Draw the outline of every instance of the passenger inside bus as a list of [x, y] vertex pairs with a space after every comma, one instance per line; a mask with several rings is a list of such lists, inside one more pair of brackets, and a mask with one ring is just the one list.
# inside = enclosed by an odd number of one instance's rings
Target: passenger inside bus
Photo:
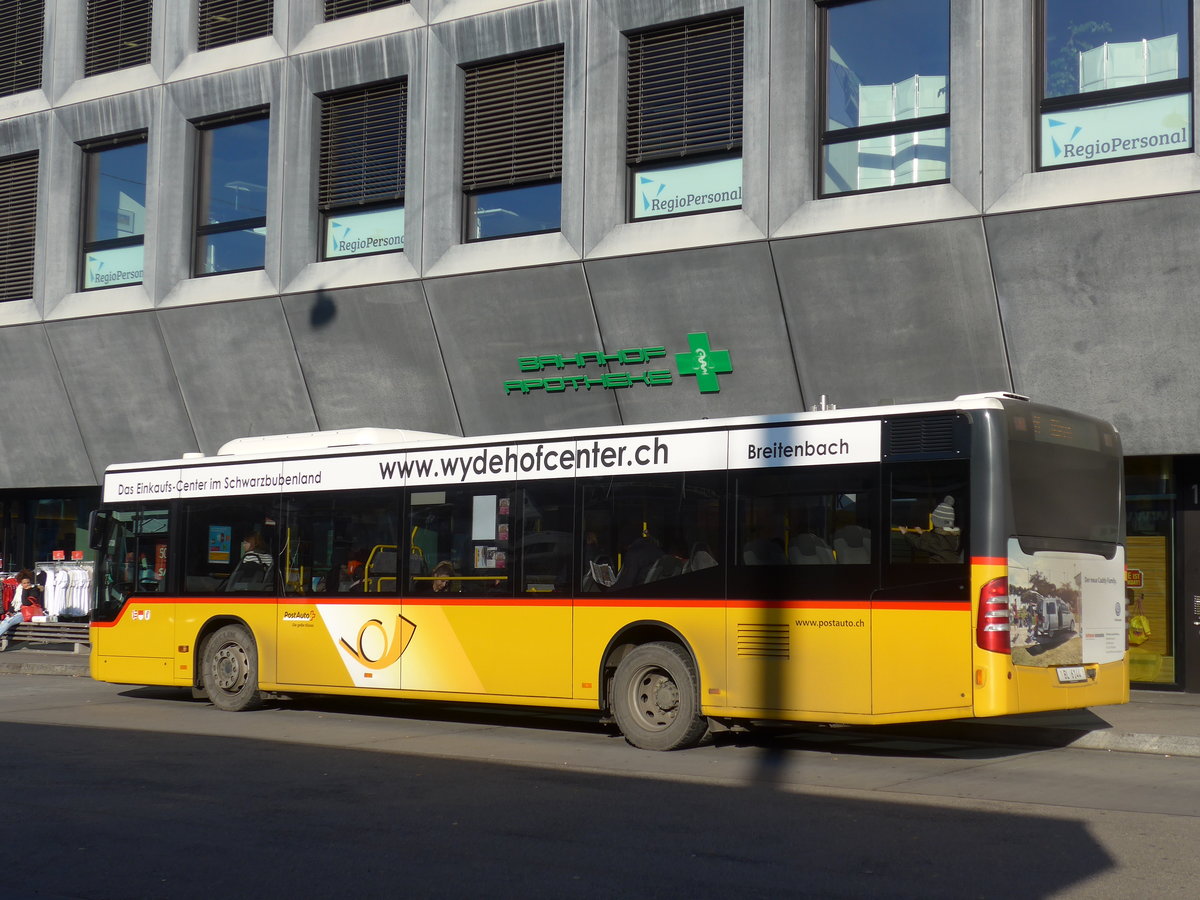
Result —
[[248, 533], [241, 543], [242, 555], [240, 562], [231, 574], [227, 582], [226, 591], [245, 591], [268, 592], [273, 591], [273, 561], [267, 546], [267, 542], [260, 531], [255, 530]]
[[460, 586], [457, 580], [457, 574], [452, 564], [448, 561], [441, 561], [434, 567], [431, 578], [431, 590], [435, 593], [442, 593], [457, 592]]
[[955, 501], [952, 495], [945, 495], [941, 502], [934, 507], [929, 517], [931, 527], [927, 529], [911, 529], [905, 526], [899, 526], [899, 532], [915, 551], [914, 561], [934, 563], [956, 563], [962, 561], [961, 544], [961, 529], [956, 526], [955, 509]]
[[626, 548], [621, 560], [621, 568], [617, 575], [616, 581], [612, 586], [614, 591], [646, 583], [655, 564], [665, 555], [657, 541], [647, 534], [642, 533], [641, 526], [628, 526], [621, 544]]

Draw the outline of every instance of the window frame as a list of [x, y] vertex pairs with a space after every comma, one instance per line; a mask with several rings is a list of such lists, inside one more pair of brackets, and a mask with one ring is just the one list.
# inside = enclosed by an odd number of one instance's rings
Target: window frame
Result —
[[[817, 7], [818, 17], [817, 38], [819, 45], [818, 105], [816, 168], [816, 198], [824, 199], [917, 188], [947, 183], [951, 181], [949, 156], [953, 134], [951, 127], [951, 99], [953, 88], [950, 82], [952, 64], [953, 44], [949, 37], [952, 29], [953, 3], [946, 0], [947, 42], [947, 112], [862, 126], [832, 130], [828, 128], [829, 48], [829, 11], [836, 8], [877, 1], [875, 0], [818, 0]], [[845, 191], [828, 192], [825, 188], [825, 154], [828, 147], [915, 132], [944, 130], [946, 134], [947, 176], [943, 178]]]
[[148, 169], [148, 131], [140, 131], [98, 140], [83, 142], [79, 145], [84, 155], [83, 178], [84, 213], [81, 222], [79, 290], [84, 291], [104, 290], [113, 287], [131, 286], [144, 283], [144, 277], [139, 281], [122, 282], [118, 285], [99, 285], [92, 287], [86, 286], [86, 270], [88, 253], [145, 245], [145, 228], [138, 234], [125, 237], [90, 240], [87, 233], [93, 220], [93, 204], [98, 198], [97, 170], [95, 163], [101, 153], [139, 144], [146, 145]]
[[[523, 236], [562, 232], [562, 210], [561, 193], [565, 123], [566, 57], [564, 44], [557, 44], [518, 54], [460, 64], [463, 80], [461, 162], [460, 166], [463, 222], [462, 242], [473, 243]], [[514, 99], [511, 121], [528, 126], [532, 118], [549, 119], [549, 125], [534, 132], [548, 134], [551, 139], [550, 150], [533, 159], [524, 159], [526, 172], [514, 172], [522, 153], [538, 142], [536, 137], [510, 144], [508, 149], [487, 159], [486, 144], [488, 124], [502, 132], [501, 117], [471, 116], [477, 109], [476, 96], [491, 97], [497, 88], [472, 90], [472, 78], [491, 70], [498, 72], [504, 67], [529, 67], [524, 71], [514, 71], [509, 82], [537, 74], [533, 67], [547, 64], [552, 70], [544, 82], [548, 88], [549, 110], [532, 102], [543, 98], [529, 97], [524, 108]], [[560, 185], [557, 224], [552, 227], [496, 235], [474, 236], [474, 205], [479, 197], [502, 191], [541, 187], [553, 184]], [[485, 145], [484, 153], [468, 152], [468, 146], [475, 147]], [[509, 175], [501, 174], [504, 159], [508, 160]], [[511, 125], [510, 130], [515, 136], [517, 128]], [[475, 139], [482, 134], [484, 141]]]
[[[407, 75], [395, 79], [343, 88], [318, 95], [320, 107], [317, 204], [321, 225], [320, 260], [348, 259], [404, 251], [404, 237], [402, 229], [400, 245], [357, 253], [343, 253], [331, 256], [328, 252], [330, 223], [333, 217], [378, 211], [399, 211], [404, 214], [407, 184], [408, 114], [409, 88]], [[370, 132], [369, 139], [381, 144], [394, 138], [397, 148], [397, 175], [375, 180], [389, 182], [390, 190], [362, 188], [359, 192], [339, 190], [330, 183], [335, 180], [329, 154], [337, 139], [346, 140], [347, 134], [333, 135], [335, 128], [328, 118], [331, 108], [328, 104], [360, 94], [367, 109], [358, 117], [360, 123], [366, 125], [359, 134]], [[384, 129], [374, 129], [369, 121], [377, 112], [370, 109], [370, 91], [393, 90], [398, 93], [399, 115], [393, 132], [380, 136]], [[363, 163], [369, 158], [365, 149], [354, 154], [357, 163]], [[366, 167], [360, 165], [358, 171], [365, 173]]]
[[[323, 7], [324, 21], [332, 21], [379, 10], [408, 4], [411, 0], [324, 0]], [[347, 9], [340, 9], [343, 5]]]
[[[87, 0], [84, 11], [84, 77], [90, 77], [150, 63], [153, 22], [153, 0]], [[126, 9], [136, 3], [140, 6], [129, 16], [127, 25]], [[141, 38], [141, 44], [133, 44], [133, 50], [129, 49], [132, 38]], [[131, 34], [136, 25], [137, 31]]]
[[[46, 0], [33, 0], [37, 5], [36, 16], [30, 17], [20, 15], [27, 0], [5, 0], [0, 6], [0, 15], [4, 15], [4, 22], [12, 24], [11, 60], [0, 57], [0, 96], [9, 96], [41, 89], [45, 70], [44, 54], [45, 34]], [[20, 65], [27, 55], [33, 57], [33, 64], [25, 66]]]
[[[33, 297], [36, 269], [36, 235], [38, 216], [38, 196], [40, 177], [40, 155], [37, 150], [0, 157], [0, 172], [5, 172], [5, 177], [0, 178], [0, 272], [0, 303], [29, 299]], [[23, 214], [18, 218], [12, 214], [16, 210]], [[28, 183], [20, 183], [19, 178], [28, 178]], [[13, 278], [14, 270], [21, 277]], [[23, 170], [31, 164], [31, 171]]]
[[[218, 129], [261, 120], [270, 121], [270, 108], [266, 106], [221, 116], [192, 122], [192, 126], [197, 132], [197, 156], [193, 223], [191, 277], [204, 277], [265, 269], [265, 245], [263, 263], [259, 265], [208, 272], [199, 271], [201, 239], [212, 236], [267, 227], [267, 214], [215, 223], [201, 222], [202, 215], [211, 208], [211, 194], [209, 182], [211, 178], [211, 134]], [[269, 182], [271, 146], [268, 123], [268, 134], [266, 175]], [[264, 197], [269, 197], [270, 183], [265, 186]]]
[[1191, 142], [1184, 148], [1054, 165], [1042, 165], [1041, 156], [1043, 116], [1057, 112], [1074, 112], [1112, 104], [1185, 94], [1189, 97], [1189, 109], [1194, 103], [1195, 68], [1193, 30], [1195, 26], [1195, 3], [1189, 0], [1187, 38], [1188, 75], [1181, 78], [1046, 98], [1047, 73], [1046, 54], [1048, 0], [1036, 0], [1034, 25], [1035, 57], [1033, 94], [1034, 119], [1032, 157], [1034, 171], [1054, 171], [1140, 159], [1148, 159], [1194, 152], [1197, 147], [1194, 134], [1195, 121], [1190, 122]]
[[[200, 52], [273, 35], [275, 6], [275, 0], [196, 0], [196, 48]], [[204, 24], [207, 17], [218, 13], [233, 17], [231, 26], [215, 32]], [[244, 25], [241, 20], [244, 3], [248, 8], [260, 4], [266, 8], [255, 9], [248, 13], [250, 20]]]
[[[744, 158], [745, 54], [745, 13], [741, 8], [627, 31], [623, 35], [626, 52], [625, 78], [626, 104], [625, 130], [626, 206], [626, 222], [651, 221], [743, 208], [742, 189], [736, 202], [701, 209], [666, 212], [660, 215], [636, 217], [638, 177], [649, 171]], [[680, 52], [685, 56], [689, 50], [687, 29], [697, 26], [718, 25], [729, 22], [731, 31], [736, 31], [737, 52], [730, 62], [738, 61], [736, 83], [727, 94], [731, 120], [736, 106], [736, 125], [731, 124], [723, 147], [714, 147], [711, 139], [701, 142], [700, 149], [691, 149], [687, 132], [693, 122], [685, 110], [682, 126], [683, 136], [675, 140], [672, 147], [646, 147], [644, 120], [639, 114], [636, 131], [632, 113], [635, 88], [632, 41], [679, 33]], [[685, 75], [679, 84], [686, 91], [689, 82]], [[640, 67], [638, 84], [642, 84]], [[701, 111], [712, 109], [708, 104]]]

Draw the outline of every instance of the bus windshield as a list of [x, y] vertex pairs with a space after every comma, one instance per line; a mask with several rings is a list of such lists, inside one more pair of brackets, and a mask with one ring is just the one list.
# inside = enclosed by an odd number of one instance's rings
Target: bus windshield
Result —
[[98, 550], [98, 592], [93, 618], [98, 621], [110, 620], [116, 616], [127, 598], [133, 593], [158, 592], [166, 577], [168, 514], [165, 509], [138, 509], [134, 510], [114, 510], [97, 517], [92, 543]]

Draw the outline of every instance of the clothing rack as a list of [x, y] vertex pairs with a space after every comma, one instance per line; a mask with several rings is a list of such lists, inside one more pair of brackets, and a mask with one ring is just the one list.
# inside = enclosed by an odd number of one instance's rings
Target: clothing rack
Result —
[[61, 616], [80, 617], [88, 615], [92, 604], [92, 584], [94, 573], [94, 563], [86, 560], [47, 560], [36, 563], [34, 567], [35, 577], [43, 587], [44, 607], [48, 616], [53, 618]]

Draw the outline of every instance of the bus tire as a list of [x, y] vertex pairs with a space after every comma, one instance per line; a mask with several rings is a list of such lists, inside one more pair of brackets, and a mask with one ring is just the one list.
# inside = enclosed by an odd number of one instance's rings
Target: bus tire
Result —
[[202, 682], [208, 698], [217, 708], [227, 711], [243, 711], [262, 707], [262, 696], [258, 689], [258, 664], [257, 647], [249, 631], [243, 625], [229, 624], [220, 628], [205, 641], [202, 656]]
[[699, 711], [698, 679], [695, 666], [688, 653], [676, 643], [654, 642], [636, 647], [621, 660], [614, 675], [611, 706], [616, 723], [629, 744], [641, 749], [661, 751], [689, 748], [698, 745], [708, 732], [709, 722]]

